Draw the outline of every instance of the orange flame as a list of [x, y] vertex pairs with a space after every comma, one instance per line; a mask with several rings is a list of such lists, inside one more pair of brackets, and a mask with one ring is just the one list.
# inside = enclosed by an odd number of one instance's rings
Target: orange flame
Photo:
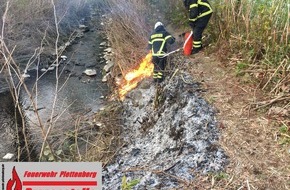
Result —
[[119, 96], [122, 101], [124, 99], [126, 94], [131, 90], [137, 87], [138, 83], [145, 78], [151, 76], [153, 72], [154, 66], [152, 62], [151, 63], [152, 58], [152, 54], [150, 53], [146, 55], [146, 56], [142, 61], [140, 64], [138, 69], [134, 69], [133, 71], [129, 71], [124, 77], [124, 80], [120, 86], [121, 86], [119, 90]]

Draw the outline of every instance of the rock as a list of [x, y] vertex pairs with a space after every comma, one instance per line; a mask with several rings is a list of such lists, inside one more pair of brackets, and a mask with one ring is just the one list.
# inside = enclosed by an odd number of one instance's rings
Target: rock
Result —
[[97, 122], [95, 125], [99, 127], [102, 127], [103, 125], [101, 122]]
[[112, 48], [106, 48], [104, 51], [109, 53], [112, 52]]
[[23, 76], [21, 77], [25, 78], [29, 78], [31, 76], [29, 74], [25, 73], [21, 75]]
[[84, 32], [86, 32], [90, 31], [89, 27], [85, 25], [79, 25], [79, 29]]
[[93, 76], [97, 74], [96, 70], [94, 69], [87, 69], [82, 73], [84, 73], [89, 76]]
[[88, 27], [84, 25], [79, 25], [80, 30], [81, 29], [84, 29]]
[[71, 43], [70, 42], [66, 42], [65, 45], [67, 47], [71, 45]]
[[102, 42], [101, 41], [100, 46], [105, 46], [106, 44], [106, 42]]
[[5, 160], [9, 160], [13, 158], [14, 156], [15, 155], [11, 153], [7, 153], [3, 158]]
[[50, 71], [54, 70], [55, 67], [51, 66], [50, 67], [49, 66], [47, 70]]
[[63, 55], [62, 54], [61, 59], [65, 61], [67, 58], [67, 56]]
[[102, 57], [107, 61], [111, 61], [111, 56], [107, 54], [106, 54]]
[[109, 72], [109, 70], [112, 69], [110, 68], [114, 66], [114, 62], [110, 61], [107, 61], [107, 63], [104, 67], [105, 72]]
[[102, 78], [102, 82], [107, 82], [108, 78], [109, 77], [111, 73], [110, 72], [108, 73]]

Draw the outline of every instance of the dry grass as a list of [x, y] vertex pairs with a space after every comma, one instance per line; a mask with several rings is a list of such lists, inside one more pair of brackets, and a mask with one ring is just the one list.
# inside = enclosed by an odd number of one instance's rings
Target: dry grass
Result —
[[233, 75], [232, 67], [223, 68], [222, 63], [212, 60], [215, 58], [205, 58], [204, 55], [199, 55], [191, 60], [192, 65], [188, 68], [197, 81], [203, 81], [203, 86], [207, 91], [204, 95], [207, 100], [214, 105], [218, 113], [219, 126], [221, 133], [221, 137], [220, 142], [229, 157], [230, 162], [223, 175], [219, 174], [215, 174], [207, 176], [199, 176], [194, 182], [196, 189], [268, 189], [279, 190], [290, 189], [290, 169], [289, 165], [290, 161], [289, 151], [290, 147], [290, 143], [280, 144], [283, 135], [279, 131], [282, 121], [289, 129], [290, 121], [285, 117], [278, 117], [274, 118], [270, 116], [264, 111], [260, 110], [256, 111], [249, 109], [253, 103], [265, 98], [265, 95], [253, 85], [249, 84], [245, 84]]
[[67, 134], [61, 145], [58, 149], [63, 153], [60, 155], [60, 159], [67, 161], [86, 161], [95, 162], [93, 161], [102, 162], [103, 166], [105, 166], [111, 162], [114, 158], [120, 148], [124, 145], [120, 135], [121, 131], [122, 118], [120, 116], [122, 109], [122, 105], [117, 102], [110, 102], [105, 108], [104, 110], [97, 113], [91, 116], [81, 117], [77, 117], [75, 125], [75, 130], [68, 133]]
[[231, 58], [231, 62], [238, 68], [243, 67], [241, 75], [250, 75], [252, 79], [258, 81], [260, 88], [275, 95], [276, 95], [282, 92], [290, 93], [290, 89], [285, 86], [289, 86], [289, 71], [290, 67], [289, 58], [289, 6], [286, 1], [275, 0], [266, 2], [262, 1], [238, 1], [231, 0], [227, 1], [212, 2], [215, 10], [213, 17], [209, 26], [209, 32], [217, 43], [216, 49], [219, 51], [219, 56], [223, 59]]
[[126, 71], [127, 71], [135, 67], [150, 50], [146, 50], [149, 36], [152, 27], [148, 26], [148, 15], [150, 15], [150, 9], [148, 9], [147, 1], [145, 0], [138, 1], [116, 0], [110, 0], [108, 1], [111, 11], [109, 15], [108, 13], [108, 18], [104, 21], [107, 23], [106, 28], [106, 34], [113, 49], [114, 53], [114, 60], [117, 64], [113, 70], [113, 74], [116, 75], [120, 74], [124, 75]]

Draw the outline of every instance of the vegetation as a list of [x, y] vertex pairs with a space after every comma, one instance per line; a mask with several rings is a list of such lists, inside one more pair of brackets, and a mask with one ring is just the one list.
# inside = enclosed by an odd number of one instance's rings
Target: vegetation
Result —
[[106, 34], [108, 37], [108, 39], [114, 50], [115, 54], [114, 58], [118, 66], [114, 70], [115, 75], [121, 74], [124, 75], [124, 71], [128, 70], [128, 68], [134, 68], [139, 62], [149, 51], [147, 48], [148, 39], [148, 35], [151, 31], [153, 25], [150, 21], [151, 9], [148, 8], [148, 2], [145, 0], [136, 1], [132, 0], [108, 0], [108, 5], [110, 8], [111, 12], [108, 17], [106, 28]]
[[[215, 1], [209, 2], [213, 5], [214, 12], [209, 25], [206, 31], [210, 36], [208, 43], [214, 44], [212, 48], [226, 65], [236, 65], [239, 74], [243, 74], [247, 73], [257, 82], [259, 87], [275, 95], [282, 93], [289, 93], [290, 89], [288, 87], [290, 78], [289, 74], [290, 66], [289, 61], [290, 43], [289, 35], [290, 31], [289, 26], [289, 2], [276, 0], [266, 1], [262, 0], [250, 1], [236, 1], [232, 0], [228, 1], [225, 0], [221, 1]], [[184, 9], [181, 12], [181, 2], [177, 1], [173, 4], [176, 9], [170, 8], [166, 15], [175, 24], [181, 23], [180, 27], [186, 27], [187, 23], [183, 21], [187, 14]]]
[[[260, 89], [268, 94], [256, 102], [252, 102], [250, 111], [255, 111], [276, 104], [285, 109], [289, 109], [290, 92], [289, 35], [290, 30], [289, 23], [289, 2], [282, 0], [273, 0], [269, 1], [261, 0], [250, 1], [232, 0], [210, 1], [215, 11], [205, 33], [210, 37], [205, 40], [210, 45], [206, 53], [210, 52], [215, 53], [225, 66], [230, 67], [237, 77], [242, 77], [255, 86], [255, 90]], [[0, 6], [1, 21], [0, 52], [0, 73], [7, 76], [16, 106], [23, 115], [19, 102], [19, 88], [24, 86], [19, 64], [15, 59], [23, 58], [37, 61], [46, 50], [53, 51], [58, 55], [58, 46], [67, 40], [65, 36], [73, 31], [76, 24], [78, 25], [77, 17], [82, 14], [80, 10], [86, 6], [87, 1], [81, 0], [42, 0], [38, 1], [22, 0], [5, 0]], [[116, 65], [114, 69], [114, 75], [123, 74], [129, 68], [135, 67], [148, 52], [146, 48], [149, 35], [153, 28], [155, 22], [164, 15], [164, 20], [175, 27], [185, 31], [189, 29], [187, 22], [187, 11], [183, 8], [182, 1], [154, 0], [107, 0], [110, 11], [104, 19], [106, 23], [105, 30], [109, 41], [113, 48]], [[50, 130], [45, 130], [40, 119], [39, 123], [43, 140], [42, 153], [39, 159], [43, 161], [101, 161], [106, 165], [112, 160], [119, 148], [123, 146], [122, 141], [119, 137], [122, 121], [119, 115], [123, 106], [115, 102], [105, 110], [92, 118], [78, 118], [75, 130], [68, 132], [60, 147], [51, 147], [47, 137], [51, 135]], [[290, 140], [289, 128], [290, 120], [283, 118], [278, 118], [275, 136], [279, 137], [278, 145], [289, 146]], [[217, 174], [210, 174], [205, 181], [203, 176], [197, 176], [198, 184], [207, 182], [230, 185], [236, 176], [222, 172]], [[130, 189], [140, 181], [137, 180], [127, 181], [125, 175], [122, 184], [124, 189]], [[27, 138], [24, 134], [26, 154], [30, 156], [30, 151]], [[92, 145], [84, 154], [79, 150], [87, 144]], [[111, 123], [107, 128], [102, 128], [102, 123]], [[20, 84], [14, 82], [12, 76], [16, 76]], [[259, 176], [260, 181], [266, 180], [266, 176]], [[24, 66], [32, 64], [29, 60]], [[50, 126], [54, 124], [52, 118]], [[31, 100], [33, 103], [33, 97], [31, 93]], [[36, 111], [38, 107], [33, 104]], [[17, 130], [25, 131], [25, 128]], [[212, 103], [217, 100], [211, 99]]]
[[[204, 33], [207, 37], [204, 41], [208, 46], [205, 51], [206, 56], [210, 53], [215, 54], [220, 61], [225, 66], [243, 83], [248, 85], [251, 90], [264, 92], [263, 96], [252, 97], [252, 102], [248, 102], [248, 115], [254, 115], [268, 111], [270, 107], [274, 105], [289, 111], [290, 90], [289, 59], [289, 4], [285, 1], [274, 0], [270, 1], [246, 1], [224, 0], [222, 1], [210, 1], [213, 7], [214, 13], [210, 21], [209, 25]], [[160, 18], [168, 24], [172, 24], [174, 29], [183, 30], [183, 32], [190, 30], [187, 21], [187, 12], [182, 5], [182, 1], [152, 0], [148, 1], [126, 1], [130, 6], [134, 7], [138, 10], [145, 5], [150, 12], [138, 11], [138, 18], [127, 12], [123, 12], [119, 16], [114, 10], [110, 15], [118, 24], [126, 27], [118, 27], [120, 33], [107, 32], [112, 45], [117, 51], [126, 47], [134, 51], [133, 58], [127, 53], [118, 52], [116, 55], [118, 65], [115, 69], [120, 71], [124, 68], [132, 67], [138, 59], [146, 54], [144, 50], [147, 41], [146, 38], [149, 34], [155, 21]], [[250, 189], [255, 188], [248, 179], [247, 168], [241, 169], [235, 168], [239, 171], [229, 171], [207, 176], [197, 175], [195, 189], [220, 189], [229, 188], [238, 189], [245, 188]], [[277, 122], [267, 130], [267, 134], [254, 141], [260, 147], [270, 147], [274, 154], [285, 155], [285, 149], [282, 147], [276, 147], [276, 142], [272, 140], [268, 133], [275, 133], [279, 134], [279, 145], [289, 148], [289, 127], [290, 121], [285, 117], [272, 118]], [[254, 180], [258, 180], [257, 187], [263, 189], [268, 185], [272, 187], [285, 187], [289, 186], [286, 179], [285, 172], [288, 168], [286, 165], [283, 169], [279, 168], [275, 173], [276, 182], [267, 180], [273, 177], [261, 175], [270, 175], [268, 171], [261, 172], [262, 168], [254, 170]], [[258, 130], [243, 124], [244, 129], [242, 129], [235, 134], [230, 130], [226, 133], [229, 144], [238, 142], [237, 146], [248, 142], [247, 134], [254, 137], [250, 130]], [[114, 0], [109, 0], [115, 9], [121, 9]], [[146, 23], [141, 27], [134, 22], [138, 19]], [[234, 152], [239, 151], [234, 147], [227, 147], [229, 152]], [[252, 165], [259, 167], [262, 164], [258, 161]], [[271, 154], [264, 160], [271, 160]], [[232, 159], [240, 161], [244, 156], [238, 155], [234, 155], [243, 157], [240, 159]], [[127, 25], [128, 19], [133, 25]], [[118, 43], [117, 39], [121, 39], [122, 43]], [[241, 86], [236, 86], [246, 92]], [[238, 136], [231, 141], [232, 136]], [[241, 152], [246, 154], [245, 157], [251, 153]], [[131, 26], [136, 30], [133, 33]], [[244, 146], [245, 149], [253, 148]], [[140, 37], [136, 42], [136, 36]], [[142, 44], [140, 47], [135, 44]], [[166, 16], [163, 19], [161, 15]], [[135, 48], [139, 48], [137, 52]], [[224, 127], [222, 123], [220, 127]]]

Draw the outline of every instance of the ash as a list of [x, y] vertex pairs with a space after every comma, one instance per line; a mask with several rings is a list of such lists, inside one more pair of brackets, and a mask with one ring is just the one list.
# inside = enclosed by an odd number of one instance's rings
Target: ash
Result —
[[201, 89], [198, 83], [194, 82], [191, 76], [184, 73], [171, 79], [167, 79], [161, 86], [154, 85], [152, 81], [148, 79], [142, 82], [138, 88], [129, 93], [124, 101], [125, 108], [123, 113], [125, 125], [122, 135], [126, 144], [118, 153], [116, 160], [110, 165], [106, 166], [103, 171], [103, 189], [120, 189], [122, 177], [126, 176], [128, 182], [135, 179], [141, 180], [133, 189], [170, 189], [180, 187], [181, 183], [193, 181], [196, 172], [204, 174], [211, 172], [217, 172], [222, 170], [227, 163], [227, 157], [222, 149], [218, 146], [218, 139], [219, 133], [214, 109], [201, 97], [200, 93]]

